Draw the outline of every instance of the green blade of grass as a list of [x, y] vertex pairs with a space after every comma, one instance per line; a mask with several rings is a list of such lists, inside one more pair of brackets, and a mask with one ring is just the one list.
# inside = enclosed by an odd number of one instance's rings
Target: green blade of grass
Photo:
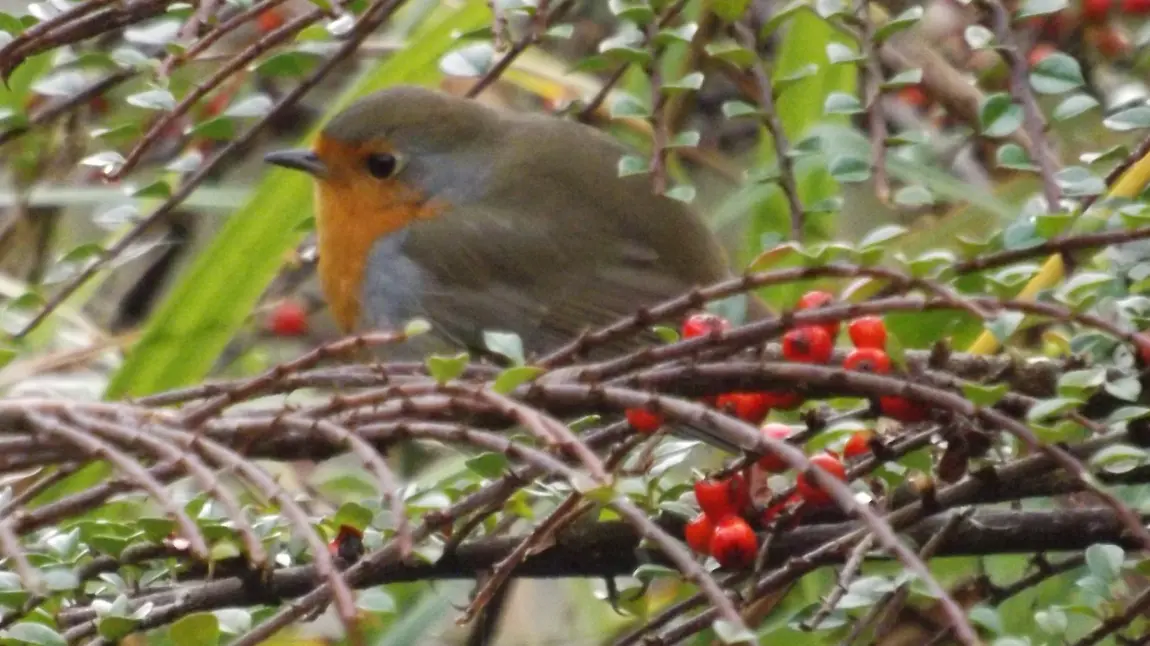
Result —
[[[285, 253], [303, 238], [296, 226], [305, 220], [311, 208], [311, 179], [297, 172], [272, 167], [248, 201], [228, 221], [211, 245], [199, 256], [150, 319], [139, 342], [109, 384], [105, 397], [139, 396], [203, 380], [281, 266]], [[472, 0], [457, 9], [432, 14], [443, 18], [423, 24], [408, 41], [419, 44], [396, 53], [366, 74], [333, 103], [332, 114], [355, 99], [388, 86], [402, 83], [425, 84], [439, 79], [438, 60], [455, 42], [455, 34], [476, 28], [490, 19], [485, 2]], [[317, 132], [315, 128], [306, 138], [309, 142]]]

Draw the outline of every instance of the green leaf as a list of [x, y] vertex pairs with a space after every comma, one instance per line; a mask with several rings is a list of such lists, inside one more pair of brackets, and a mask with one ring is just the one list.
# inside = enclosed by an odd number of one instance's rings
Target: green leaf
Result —
[[610, 111], [609, 113], [612, 118], [649, 118], [651, 115], [651, 110], [647, 105], [637, 98], [627, 93], [621, 93], [610, 105]]
[[1069, 371], [1059, 377], [1057, 386], [1059, 395], [1081, 398], [1090, 394], [1106, 382], [1106, 369], [1098, 366], [1097, 368]]
[[470, 358], [467, 352], [462, 352], [452, 356], [438, 355], [433, 355], [427, 358], [426, 363], [430, 374], [440, 385], [444, 384], [460, 375], [466, 367]]
[[1035, 623], [1040, 629], [1050, 635], [1061, 636], [1065, 635], [1069, 625], [1068, 619], [1066, 613], [1057, 608], [1047, 608], [1049, 609], [1037, 611], [1034, 616]]
[[319, 63], [319, 58], [317, 54], [301, 51], [277, 52], [252, 68], [261, 76], [272, 77], [298, 78], [310, 72]]
[[1102, 469], [1111, 473], [1124, 473], [1146, 464], [1150, 459], [1145, 449], [1129, 445], [1119, 444], [1103, 448], [1092, 456], [1089, 461], [1091, 466]]
[[681, 184], [666, 190], [663, 194], [667, 197], [688, 204], [692, 203], [696, 195], [697, 191], [694, 186], [687, 184]]
[[[246, 204], [227, 219], [209, 247], [201, 252], [153, 313], [141, 337], [107, 387], [106, 397], [139, 396], [201, 381], [245, 320], [280, 268], [286, 252], [296, 245], [304, 234], [293, 229], [294, 223], [305, 219], [310, 212], [312, 181], [301, 173], [275, 167], [266, 173]], [[332, 112], [341, 110], [359, 97], [396, 84], [426, 84], [438, 81], [437, 59], [455, 43], [455, 33], [487, 24], [491, 16], [484, 0], [471, 0], [461, 5], [441, 5], [409, 37], [420, 46], [404, 48], [383, 60], [376, 68], [365, 73], [347, 92], [330, 102]], [[305, 143], [315, 139], [318, 127], [304, 136]]]
[[99, 619], [97, 625], [99, 634], [106, 639], [110, 641], [117, 642], [133, 632], [141, 620], [128, 617], [111, 615], [113, 616], [105, 616]]
[[213, 614], [202, 612], [188, 615], [181, 618], [171, 625], [169, 634], [174, 646], [214, 646], [219, 643], [220, 635], [219, 619]]
[[1052, 52], [1032, 67], [1030, 75], [1030, 83], [1036, 92], [1043, 94], [1060, 94], [1079, 88], [1086, 83], [1077, 60], [1072, 57], [1060, 52]]
[[882, 88], [889, 90], [895, 90], [910, 86], [918, 85], [922, 82], [923, 74], [923, 70], [917, 68], [902, 71], [889, 79], [882, 84]]
[[675, 134], [667, 143], [666, 146], [668, 149], [681, 148], [693, 148], [698, 146], [701, 140], [701, 136], [699, 132], [694, 130], [687, 130]]
[[31, 622], [20, 622], [12, 625], [1, 634], [4, 642], [12, 644], [27, 644], [31, 646], [67, 646], [67, 642], [62, 635], [48, 626], [41, 623]]
[[1069, 196], [1084, 196], [1102, 194], [1106, 189], [1105, 180], [1084, 167], [1078, 166], [1071, 166], [1059, 170], [1055, 175], [1055, 179], [1060, 188]]
[[1125, 552], [1121, 547], [1111, 544], [1094, 544], [1086, 549], [1085, 556], [1087, 567], [1091, 574], [1101, 580], [1108, 583], [1114, 581], [1120, 573], [1125, 556]]
[[152, 110], [171, 111], [176, 105], [176, 101], [172, 94], [168, 90], [158, 89], [144, 91], [131, 95], [126, 98], [126, 102], [131, 105]]
[[848, 155], [835, 157], [828, 165], [828, 169], [832, 177], [839, 182], [848, 183], [862, 182], [868, 180], [871, 174], [871, 165], [869, 160]]
[[688, 22], [676, 27], [670, 27], [660, 30], [656, 35], [654, 40], [657, 45], [690, 44], [695, 35], [698, 30], [698, 25], [693, 22]]
[[840, 114], [849, 115], [861, 113], [865, 110], [856, 96], [841, 92], [833, 92], [827, 95], [824, 105], [824, 114]]
[[1035, 404], [1027, 413], [1027, 421], [1032, 422], [1037, 422], [1046, 420], [1072, 410], [1082, 405], [1082, 401], [1075, 398], [1057, 397], [1052, 399], [1042, 400]]
[[860, 250], [863, 250], [881, 245], [888, 245], [897, 239], [909, 233], [908, 229], [899, 225], [885, 225], [868, 233], [859, 241], [858, 246]]
[[541, 368], [523, 365], [509, 368], [500, 373], [493, 384], [492, 389], [496, 392], [502, 394], [508, 394], [521, 385], [530, 381], [545, 371]]
[[718, 16], [724, 20], [733, 22], [742, 17], [750, 4], [750, 0], [712, 0], [709, 4], [712, 11]]
[[487, 479], [495, 479], [503, 476], [512, 465], [505, 454], [500, 453], [488, 452], [470, 459], [465, 462], [466, 467], [480, 476]]
[[357, 503], [353, 502], [345, 502], [339, 508], [333, 518], [333, 523], [337, 526], [348, 525], [361, 531], [370, 526], [374, 516], [372, 510]]
[[758, 117], [764, 113], [757, 107], [744, 101], [734, 100], [723, 102], [721, 109], [722, 113], [727, 119], [742, 117], [753, 116]]
[[999, 167], [1015, 170], [1026, 171], [1037, 171], [1038, 167], [1034, 164], [1024, 149], [1016, 143], [1007, 143], [998, 147], [996, 151], [996, 162]]
[[444, 55], [439, 63], [439, 69], [445, 74], [467, 78], [479, 77], [489, 72], [496, 61], [496, 54], [493, 44], [488, 41], [474, 43], [468, 43]]
[[932, 205], [935, 201], [934, 197], [926, 187], [920, 185], [905, 186], [896, 191], [893, 200], [897, 205], [906, 208], [919, 208]]
[[1067, 8], [1068, 4], [1067, 0], [1026, 0], [1022, 7], [1018, 12], [1016, 16], [1018, 19], [1022, 19], [1035, 16], [1050, 15], [1061, 11]]
[[483, 336], [486, 349], [509, 359], [516, 365], [523, 365], [525, 361], [523, 344], [521, 339], [517, 334], [513, 333], [494, 331], [484, 331]]
[[207, 120], [196, 125], [187, 132], [190, 136], [203, 138], [218, 141], [226, 141], [235, 138], [236, 132], [235, 121], [231, 118], [224, 116], [219, 116]]
[[1047, 239], [1054, 237], [1067, 230], [1073, 223], [1076, 217], [1073, 213], [1045, 213], [1038, 215], [1035, 219], [1035, 230], [1038, 235]]
[[966, 28], [964, 32], [964, 39], [966, 43], [971, 49], [976, 51], [988, 47], [994, 40], [994, 35], [989, 29], [981, 25], [971, 25]]
[[416, 318], [410, 321], [405, 325], [404, 334], [409, 337], [415, 337], [426, 333], [431, 330], [431, 324], [426, 319]]
[[625, 177], [633, 175], [644, 174], [649, 172], [650, 168], [647, 159], [634, 155], [623, 155], [619, 160], [617, 166], [617, 170], [619, 177]]
[[716, 620], [711, 624], [716, 636], [723, 644], [757, 643], [756, 635], [743, 625], [734, 623], [727, 620]]
[[866, 61], [866, 57], [861, 54], [847, 45], [837, 42], [831, 42], [826, 47], [826, 53], [828, 61], [832, 64], [856, 63]]
[[1117, 131], [1126, 131], [1150, 127], [1150, 107], [1142, 106], [1132, 107], [1104, 119], [1102, 124], [1107, 128]]
[[608, 0], [608, 5], [609, 9], [617, 18], [633, 22], [641, 25], [650, 22], [655, 18], [655, 14], [649, 3], [643, 0]]
[[361, 609], [376, 614], [394, 614], [398, 612], [398, 607], [393, 597], [388, 592], [384, 586], [378, 586], [359, 591], [356, 597], [356, 606]]
[[992, 333], [999, 343], [1004, 343], [1008, 341], [1010, 336], [1015, 332], [1022, 321], [1023, 317], [1022, 313], [1012, 312], [1004, 312], [994, 319], [985, 323], [985, 328]]
[[730, 40], [722, 40], [717, 42], [710, 42], [705, 45], [704, 50], [708, 55], [719, 60], [725, 61], [741, 69], [746, 69], [755, 62], [755, 54], [751, 51]]
[[1005, 396], [1009, 389], [1008, 384], [995, 384], [983, 385], [971, 383], [963, 383], [962, 388], [965, 397], [973, 403], [979, 406], [993, 406]]
[[697, 91], [702, 87], [705, 77], [702, 72], [694, 71], [672, 82], [664, 83], [662, 87], [664, 92], [671, 93], [678, 91]]
[[924, 16], [924, 10], [922, 6], [916, 5], [907, 9], [880, 27], [875, 31], [874, 38], [876, 45], [881, 43], [894, 34], [907, 29], [916, 24]]
[[1106, 383], [1104, 388], [1106, 392], [1118, 399], [1130, 402], [1137, 401], [1141, 393], [1141, 383], [1137, 378], [1130, 376]]
[[1053, 119], [1060, 121], [1069, 120], [1095, 108], [1099, 107], [1099, 102], [1092, 96], [1085, 94], [1075, 94], [1068, 97], [1059, 104], [1053, 111]]
[[678, 578], [681, 574], [676, 570], [666, 566], [650, 563], [645, 563], [636, 568], [632, 575], [635, 578], [646, 583], [658, 578]]
[[1005, 93], [993, 93], [984, 98], [979, 109], [979, 120], [982, 131], [985, 136], [998, 138], [1008, 136], [1020, 127], [1022, 122], [1022, 107], [1014, 103], [1010, 95]]

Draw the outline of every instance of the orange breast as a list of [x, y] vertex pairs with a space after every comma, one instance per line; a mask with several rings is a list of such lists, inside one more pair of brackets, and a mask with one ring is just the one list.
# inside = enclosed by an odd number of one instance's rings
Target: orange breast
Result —
[[369, 150], [377, 151], [387, 148], [380, 142], [351, 145], [320, 136], [316, 146], [316, 152], [329, 170], [325, 176], [316, 179], [315, 201], [319, 258], [318, 270], [322, 288], [337, 323], [347, 332], [359, 327], [361, 311], [361, 297], [369, 254], [377, 241], [399, 230], [417, 219], [431, 217], [441, 210], [433, 200], [426, 200], [422, 191], [402, 181], [402, 174], [396, 178], [381, 179], [371, 176], [364, 167], [362, 161]]

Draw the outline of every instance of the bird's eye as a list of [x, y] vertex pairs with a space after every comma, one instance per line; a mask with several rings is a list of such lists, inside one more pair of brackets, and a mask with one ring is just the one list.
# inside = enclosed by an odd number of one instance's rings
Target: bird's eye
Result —
[[397, 159], [394, 155], [387, 153], [371, 153], [366, 158], [366, 166], [370, 174], [376, 178], [381, 179], [387, 178], [394, 174], [398, 166]]

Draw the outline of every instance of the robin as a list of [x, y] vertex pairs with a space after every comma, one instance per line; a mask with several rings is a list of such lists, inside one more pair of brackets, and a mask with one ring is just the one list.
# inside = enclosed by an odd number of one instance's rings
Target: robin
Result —
[[[588, 126], [548, 116], [509, 112], [425, 88], [400, 86], [365, 97], [333, 118], [310, 149], [278, 151], [264, 157], [270, 163], [305, 172], [314, 177], [319, 279], [334, 318], [343, 330], [399, 328], [416, 316], [428, 319], [439, 345], [484, 351], [484, 330], [517, 333], [527, 354], [540, 354], [559, 347], [587, 328], [604, 325], [637, 310], [731, 276], [724, 251], [699, 217], [684, 203], [652, 192], [646, 176], [618, 177], [617, 164], [625, 149], [609, 137]], [[747, 319], [767, 316], [763, 303], [747, 298]]]

